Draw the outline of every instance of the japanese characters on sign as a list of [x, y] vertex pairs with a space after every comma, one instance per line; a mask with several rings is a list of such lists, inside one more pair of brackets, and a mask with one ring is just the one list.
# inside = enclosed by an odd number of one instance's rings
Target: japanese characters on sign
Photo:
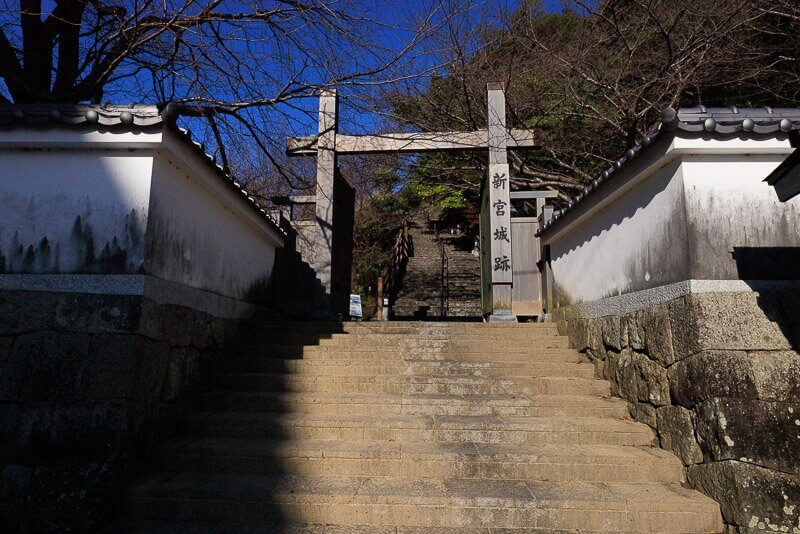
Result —
[[512, 283], [512, 277], [510, 199], [510, 176], [508, 164], [492, 164], [489, 168], [489, 204], [491, 248], [492, 283]]

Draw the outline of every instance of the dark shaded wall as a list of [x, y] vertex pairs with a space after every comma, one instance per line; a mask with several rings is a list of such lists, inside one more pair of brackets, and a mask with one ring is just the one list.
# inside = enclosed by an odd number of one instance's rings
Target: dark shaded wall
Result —
[[800, 522], [800, 354], [797, 350], [800, 339], [800, 290], [785, 289], [768, 292], [739, 292], [691, 294], [635, 312], [593, 318], [581, 317], [575, 308], [561, 308], [554, 313], [576, 347], [595, 363], [597, 375], [612, 382], [612, 393], [629, 401], [631, 416], [655, 429], [662, 447], [672, 451], [686, 464], [689, 484], [719, 501], [725, 521], [733, 532], [792, 532]]
[[124, 482], [135, 477], [148, 450], [170, 431], [180, 411], [212, 381], [247, 318], [268, 318], [276, 301], [273, 272], [277, 252], [283, 245], [283, 237], [244, 194], [226, 180], [183, 139], [166, 128], [162, 138], [143, 133], [138, 141], [151, 148], [118, 148], [111, 133], [102, 140], [64, 145], [65, 132], [41, 131], [41, 142], [53, 140], [45, 150], [6, 149], [3, 154], [4, 171], [0, 180], [0, 531], [94, 531], [108, 519]]
[[324, 290], [313, 268], [306, 260], [302, 252], [305, 236], [288, 219], [281, 219], [282, 226], [287, 234], [284, 247], [277, 250], [274, 270], [271, 287], [273, 291], [274, 307], [275, 312], [288, 318], [303, 319], [311, 317], [314, 311], [314, 304], [315, 294], [320, 295]]
[[331, 304], [334, 312], [347, 315], [349, 311], [349, 297], [351, 289], [352, 269], [354, 211], [355, 203], [355, 191], [342, 176], [337, 167], [334, 185], [334, 205], [333, 224], [335, 229], [333, 233], [332, 288]]
[[139, 472], [144, 455], [173, 427], [176, 417], [197, 392], [203, 391], [225, 360], [228, 347], [240, 324], [236, 321], [223, 319], [180, 306], [158, 304], [143, 296], [97, 295], [17, 291], [1, 291], [0, 296], [0, 524], [8, 531], [57, 531], [94, 529], [106, 522], [123, 485]]

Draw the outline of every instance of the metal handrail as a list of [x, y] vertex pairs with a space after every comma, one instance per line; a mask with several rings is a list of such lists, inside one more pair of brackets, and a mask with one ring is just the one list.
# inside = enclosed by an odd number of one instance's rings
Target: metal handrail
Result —
[[397, 289], [396, 284], [399, 278], [399, 275], [406, 264], [410, 256], [413, 255], [413, 243], [411, 239], [408, 220], [404, 218], [393, 248], [392, 259], [386, 267], [384, 277], [386, 294], [390, 295], [394, 295]]
[[437, 224], [435, 232], [435, 238], [439, 247], [441, 266], [441, 281], [440, 304], [442, 317], [447, 317], [449, 310], [449, 261], [444, 243], [444, 241], [441, 236]]

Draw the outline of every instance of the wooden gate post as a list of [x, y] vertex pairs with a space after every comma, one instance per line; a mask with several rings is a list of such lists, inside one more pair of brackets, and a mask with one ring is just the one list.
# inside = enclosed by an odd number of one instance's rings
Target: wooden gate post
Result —
[[383, 315], [383, 277], [378, 277], [377, 282], [377, 320], [380, 321], [384, 320]]
[[335, 88], [321, 93], [319, 100], [318, 134], [316, 147], [317, 153], [317, 162], [316, 177], [317, 181], [316, 200], [316, 224], [314, 242], [314, 269], [321, 286], [315, 297], [315, 314], [322, 316], [331, 315], [332, 274], [333, 252], [334, 190], [337, 163], [336, 148], [336, 136], [338, 125], [338, 98]]

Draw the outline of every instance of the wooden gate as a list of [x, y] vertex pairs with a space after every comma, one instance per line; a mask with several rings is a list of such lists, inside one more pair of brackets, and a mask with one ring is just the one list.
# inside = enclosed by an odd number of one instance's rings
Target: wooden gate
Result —
[[538, 217], [511, 217], [512, 248], [512, 271], [513, 275], [512, 296], [512, 313], [516, 316], [540, 316], [542, 312], [541, 279], [538, 264], [540, 257], [539, 239], [535, 236], [539, 226]]
[[[512, 205], [510, 223], [511, 233], [511, 309], [514, 317], [541, 317], [543, 313], [542, 280], [539, 263], [541, 252], [539, 239], [536, 235], [540, 224], [539, 218], [545, 207], [546, 199], [557, 197], [557, 191], [512, 191], [509, 196]], [[484, 193], [481, 214], [482, 251], [488, 249], [488, 240], [483, 228], [488, 227], [488, 207]], [[491, 284], [484, 284], [484, 292], [491, 288]], [[484, 305], [490, 304], [491, 300], [484, 297]], [[485, 265], [484, 270], [489, 269], [490, 265]], [[488, 254], [483, 254], [484, 260]]]

